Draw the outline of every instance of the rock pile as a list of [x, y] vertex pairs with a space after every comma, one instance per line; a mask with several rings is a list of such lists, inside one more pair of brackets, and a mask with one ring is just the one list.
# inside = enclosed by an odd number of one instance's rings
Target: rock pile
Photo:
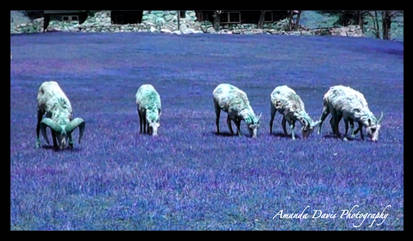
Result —
[[359, 25], [351, 25], [347, 26], [335, 28], [333, 28], [330, 30], [330, 34], [334, 36], [342, 36], [359, 37], [363, 37], [364, 35]]
[[19, 25], [12, 25], [11, 23], [11, 32], [12, 34], [21, 33], [29, 33], [42, 32], [43, 30], [43, 23], [44, 19], [42, 18], [37, 18], [30, 22], [18, 24]]
[[179, 25], [179, 30], [178, 27], [178, 20], [177, 11], [144, 11], [142, 19], [142, 25], [144, 25], [146, 29], [148, 29], [152, 32], [172, 33], [179, 34], [202, 33], [201, 28], [201, 24], [196, 19], [195, 11], [186, 11], [184, 18], [180, 18]]

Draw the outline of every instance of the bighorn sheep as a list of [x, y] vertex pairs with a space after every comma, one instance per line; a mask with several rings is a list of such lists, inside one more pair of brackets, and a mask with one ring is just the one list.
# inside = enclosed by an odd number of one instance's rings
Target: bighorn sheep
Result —
[[220, 84], [213, 90], [213, 99], [215, 108], [216, 116], [216, 121], [217, 133], [219, 133], [219, 119], [221, 110], [222, 110], [228, 113], [227, 119], [227, 123], [231, 134], [234, 134], [232, 128], [231, 124], [231, 120], [234, 121], [237, 127], [237, 134], [241, 136], [240, 127], [241, 120], [244, 120], [248, 126], [250, 134], [253, 138], [257, 138], [257, 132], [259, 125], [259, 121], [261, 114], [257, 117], [254, 112], [250, 105], [249, 101], [245, 92], [234, 86], [229, 84]]
[[160, 97], [158, 93], [152, 85], [148, 84], [143, 84], [145, 85], [141, 85], [137, 91], [136, 96], [137, 111], [139, 116], [140, 124], [140, 133], [142, 133], [142, 125], [143, 127], [143, 133], [147, 133], [153, 136], [157, 136], [157, 131], [160, 125], [161, 105], [161, 101]]
[[[79, 145], [83, 134], [85, 126], [85, 121], [81, 118], [76, 118], [72, 120], [72, 108], [69, 100], [56, 81], [50, 81], [48, 82], [43, 82], [40, 87], [37, 95], [38, 107], [37, 112], [38, 118], [36, 132], [37, 136], [36, 147], [39, 148], [40, 144], [39, 131], [41, 130], [44, 138], [49, 145], [46, 131], [46, 127], [50, 128], [52, 133], [53, 145], [55, 149], [59, 148], [61, 149], [65, 148], [68, 142], [69, 147], [73, 149], [72, 132], [75, 128], [79, 127]], [[43, 118], [44, 113], [46, 117]]]
[[315, 122], [312, 119], [307, 113], [305, 109], [304, 103], [294, 90], [285, 85], [274, 88], [270, 96], [271, 100], [271, 110], [270, 129], [270, 133], [272, 133], [273, 120], [277, 111], [283, 115], [282, 124], [283, 130], [285, 135], [288, 135], [286, 128], [286, 121], [288, 121], [291, 131], [291, 135], [293, 140], [295, 139], [295, 135], [294, 131], [295, 125], [295, 121], [297, 120], [301, 123], [302, 127], [302, 134], [303, 138], [307, 138], [311, 134], [314, 129], [319, 123], [319, 121]]
[[[341, 135], [339, 131], [339, 123], [342, 117], [345, 123], [345, 129], [344, 140], [347, 140], [348, 127], [348, 123], [350, 123], [350, 133], [352, 139], [359, 130], [361, 138], [364, 139], [362, 128], [364, 126], [368, 135], [372, 140], [377, 142], [383, 116], [383, 112], [378, 120], [369, 109], [367, 102], [362, 93], [359, 92], [349, 87], [338, 85], [330, 88], [324, 96], [323, 101], [323, 111], [319, 121], [321, 121], [318, 133], [320, 134], [321, 132], [322, 123], [330, 112], [332, 116], [330, 123], [334, 134], [340, 137]], [[354, 131], [354, 121], [358, 123], [359, 125], [358, 129]]]

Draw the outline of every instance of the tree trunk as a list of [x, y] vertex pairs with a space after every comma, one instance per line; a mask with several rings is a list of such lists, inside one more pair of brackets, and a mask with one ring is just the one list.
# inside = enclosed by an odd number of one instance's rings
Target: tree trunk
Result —
[[376, 38], [379, 38], [380, 40], [380, 36], [379, 27], [378, 18], [377, 11], [374, 11], [375, 16], [374, 20], [376, 31]]
[[47, 27], [48, 27], [50, 21], [50, 17], [49, 15], [45, 15], [44, 17], [43, 28], [43, 32], [46, 32], [47, 31]]
[[177, 11], [177, 21], [178, 31], [180, 31], [180, 11]]
[[213, 16], [214, 20], [214, 23], [213, 23], [215, 31], [219, 31], [220, 27], [220, 13], [217, 11], [215, 11]]
[[295, 23], [295, 28], [296, 30], [299, 26], [300, 17], [301, 13], [301, 10], [298, 10], [298, 11]]
[[364, 32], [364, 24], [363, 11], [359, 10], [358, 13], [358, 23], [362, 32], [363, 34]]
[[262, 10], [260, 12], [260, 17], [258, 23], [258, 28], [262, 28], [263, 26], [265, 16], [265, 12], [266, 11]]
[[288, 26], [289, 30], [292, 30], [292, 22], [293, 14], [293, 10], [290, 10], [289, 19], [289, 25]]
[[383, 39], [388, 40], [390, 40], [391, 36], [390, 29], [391, 31], [391, 16], [390, 11], [386, 10], [384, 11], [382, 11], [382, 23], [383, 35]]

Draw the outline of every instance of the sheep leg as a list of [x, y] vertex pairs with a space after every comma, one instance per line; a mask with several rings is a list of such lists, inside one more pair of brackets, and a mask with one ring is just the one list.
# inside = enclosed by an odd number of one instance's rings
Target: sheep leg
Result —
[[322, 113], [320, 117], [320, 123], [319, 125], [318, 134], [321, 134], [321, 131], [322, 125], [325, 119], [329, 114], [330, 113], [327, 106], [324, 106], [323, 109]]
[[44, 112], [42, 111], [38, 108], [37, 114], [38, 116], [37, 120], [36, 133], [37, 137], [36, 144], [36, 148], [39, 148], [40, 146], [40, 140], [39, 135], [40, 129], [40, 125]]
[[355, 138], [354, 131], [354, 121], [351, 119], [349, 120], [350, 124], [350, 136], [352, 139]]
[[342, 114], [340, 113], [336, 113], [334, 129], [335, 129], [335, 132], [338, 137], [341, 138], [341, 134], [339, 130], [339, 123], [342, 118]]
[[337, 113], [333, 110], [331, 113], [330, 125], [332, 130], [333, 134], [336, 135], [336, 127], [335, 129], [336, 123]]
[[240, 136], [241, 136], [240, 126], [241, 120], [236, 120], [235, 123], [237, 127], [237, 135]]
[[343, 140], [345, 141], [349, 140], [347, 138], [348, 128], [348, 124], [349, 126], [348, 120], [344, 119], [345, 125], [345, 132]]
[[330, 121], [331, 127], [332, 130], [333, 128], [333, 132], [336, 136], [337, 134], [337, 137], [341, 138], [340, 128], [339, 127], [341, 118], [344, 116], [340, 113], [335, 112], [333, 116], [332, 121]]
[[330, 123], [333, 134], [336, 134], [335, 129], [335, 116], [332, 116], [330, 120]]
[[362, 127], [362, 125], [359, 121], [358, 124], [359, 127], [353, 132], [354, 135], [357, 134], [358, 131], [361, 131]]
[[73, 149], [73, 143], [72, 139], [72, 135], [71, 132], [68, 136], [69, 141], [68, 145], [69, 143], [69, 148], [72, 149]]
[[273, 121], [275, 117], [276, 111], [276, 110], [273, 104], [271, 102], [271, 117], [269, 125], [270, 123], [270, 134], [272, 133]]
[[285, 135], [288, 135], [286, 128], [286, 120], [284, 116], [283, 115], [282, 123], [282, 127]]
[[234, 134], [233, 131], [230, 118], [229, 117], [228, 115], [227, 119], [227, 123], [231, 134], [233, 135]]
[[338, 136], [340, 139], [341, 135], [339, 131], [339, 121], [341, 120], [342, 116], [341, 114], [334, 111], [332, 114], [332, 118], [330, 119], [330, 123], [333, 133], [334, 134]]
[[294, 131], [295, 125], [295, 121], [293, 121], [289, 123], [290, 125], [292, 139], [295, 140], [295, 135]]
[[218, 107], [216, 103], [215, 105], [216, 119], [216, 125], [218, 135], [219, 133], [219, 121], [220, 115], [221, 109], [220, 111], [219, 105]]
[[146, 112], [143, 112], [142, 116], [143, 122], [143, 126], [144, 130], [143, 131], [145, 135], [147, 132], [147, 123], [146, 116]]
[[[358, 130], [360, 130], [360, 136], [362, 140], [364, 140], [363, 129], [362, 130], [363, 125], [359, 122], [359, 126]], [[355, 134], [357, 132], [356, 130]]]
[[58, 149], [57, 140], [56, 139], [56, 135], [54, 130], [50, 131], [52, 132], [52, 136], [53, 144], [54, 149]]
[[137, 108], [139, 119], [140, 129], [140, 133], [142, 133], [142, 123], [143, 125], [142, 118], [142, 114], [140, 110], [138, 109], [140, 108]]

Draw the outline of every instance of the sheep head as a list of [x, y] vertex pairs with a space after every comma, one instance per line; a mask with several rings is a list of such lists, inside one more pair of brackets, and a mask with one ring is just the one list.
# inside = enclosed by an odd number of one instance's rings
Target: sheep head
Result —
[[302, 130], [302, 137], [304, 138], [308, 138], [314, 130], [320, 123], [321, 122], [320, 120], [316, 121], [311, 120], [313, 119], [305, 112], [303, 111], [298, 113], [297, 114], [297, 118], [302, 125], [301, 132]]
[[158, 111], [148, 111], [146, 115], [146, 118], [149, 125], [149, 130], [152, 136], [158, 136], [157, 131], [160, 125], [160, 116]]
[[[375, 142], [378, 140], [379, 132], [381, 128], [381, 124], [383, 116], [383, 112], [381, 112], [379, 119], [376, 119], [374, 115], [369, 116], [366, 118], [364, 118], [366, 123], [365, 125], [367, 134], [371, 139], [374, 143]], [[364, 126], [364, 123], [363, 124]]]
[[43, 136], [47, 143], [50, 144], [46, 132], [46, 128], [48, 127], [53, 130], [56, 136], [58, 146], [61, 150], [67, 146], [69, 136], [75, 128], [79, 127], [79, 145], [83, 134], [85, 125], [85, 121], [81, 118], [76, 118], [71, 121], [67, 121], [63, 119], [58, 119], [60, 120], [56, 121], [50, 118], [43, 118], [40, 124], [40, 128]]
[[247, 114], [247, 115], [244, 119], [248, 126], [249, 132], [252, 138], [256, 138], [257, 136], [257, 131], [260, 125], [260, 119], [262, 115], [260, 112], [260, 114], [257, 118], [253, 112], [251, 112]]

